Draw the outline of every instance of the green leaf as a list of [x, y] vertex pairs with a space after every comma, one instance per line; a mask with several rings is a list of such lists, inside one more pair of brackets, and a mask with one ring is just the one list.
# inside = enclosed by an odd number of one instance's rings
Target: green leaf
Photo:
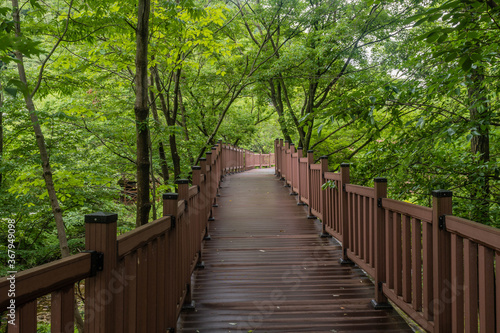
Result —
[[425, 119], [421, 117], [417, 122], [417, 127], [422, 128], [423, 128], [425, 121]]
[[464, 71], [469, 71], [472, 65], [472, 61], [470, 57], [466, 56], [466, 57], [461, 66]]
[[5, 92], [6, 92], [10, 95], [14, 97], [18, 96], [17, 95], [17, 93], [18, 89], [14, 87], [6, 87], [4, 88]]
[[321, 124], [318, 128], [317, 132], [318, 136], [320, 135], [324, 126], [324, 124]]
[[434, 32], [430, 34], [429, 34], [426, 39], [427, 44], [428, 43], [432, 43], [436, 41], [440, 36], [439, 33], [435, 32]]
[[449, 53], [447, 57], [445, 59], [446, 62], [450, 62], [456, 59], [458, 54], [454, 52], [450, 53]]
[[447, 33], [443, 33], [439, 38], [437, 41], [438, 43], [442, 43], [443, 42], [447, 39], [448, 35]]
[[414, 25], [415, 27], [418, 26], [427, 21], [427, 17], [425, 17], [417, 21]]

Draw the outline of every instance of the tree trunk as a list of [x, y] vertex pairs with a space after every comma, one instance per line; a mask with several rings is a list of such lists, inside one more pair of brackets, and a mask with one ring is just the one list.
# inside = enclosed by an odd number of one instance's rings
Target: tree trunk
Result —
[[[70, 255], [62, 212], [59, 203], [53, 180], [53, 175], [42, 129], [38, 118], [33, 100], [33, 96], [29, 93], [29, 87], [25, 70], [22, 53], [15, 49], [15, 55], [18, 62], [17, 64], [19, 77], [25, 88], [23, 92], [27, 110], [29, 111], [34, 132], [42, 163], [42, 167], [43, 175], [56, 226], [61, 254], [64, 259]], [[21, 30], [19, 10], [18, 0], [12, 0], [13, 14], [13, 20], [15, 23], [15, 34], [18, 39], [21, 35]], [[75, 323], [79, 332], [84, 333], [83, 321], [78, 310], [77, 304], [75, 300], [74, 314], [75, 312]]]
[[[181, 117], [182, 127], [184, 128], [184, 132], [185, 134], [184, 138], [188, 143], [190, 139], [189, 136], [189, 132], [187, 126], [186, 112], [183, 101], [181, 89], [179, 89], [179, 104], [181, 113]], [[194, 157], [190, 154], [189, 156], [190, 162], [191, 165], [195, 165], [194, 161]]]
[[[62, 257], [66, 257], [69, 256], [69, 250], [64, 225], [61, 208], [60, 208], [52, 176], [53, 175], [45, 142], [44, 137], [32, 98], [28, 91], [28, 84], [24, 66], [23, 55], [16, 49], [15, 54], [18, 61], [17, 65], [20, 80], [26, 88], [24, 95], [26, 106], [30, 114], [30, 116], [41, 158], [44, 178], [56, 224]], [[15, 23], [16, 37], [21, 37], [20, 20], [17, 0], [12, 0], [12, 4], [14, 9], [13, 18]]]
[[150, 167], [149, 152], [149, 141], [148, 118], [149, 114], [148, 99], [148, 39], [149, 31], [148, 31], [150, 7], [150, 0], [139, 0], [138, 9], [138, 21], [136, 33], [136, 57], [135, 61], [136, 67], [135, 86], [136, 84], [136, 97], [134, 109], [135, 113], [136, 127], [137, 163], [137, 205], [136, 226], [140, 226], [148, 223], [151, 206], [149, 188], [149, 171]]
[[[468, 88], [470, 119], [472, 123], [476, 125], [477, 131], [480, 135], [474, 135], [471, 140], [471, 152], [479, 156], [477, 163], [480, 164], [490, 161], [489, 126], [490, 111], [489, 106], [486, 100], [486, 92], [483, 85], [484, 81], [484, 69], [480, 67], [471, 70], [470, 84]], [[471, 180], [471, 196], [474, 204], [470, 214], [472, 220], [482, 223], [489, 223], [489, 208], [490, 190], [489, 181], [487, 176], [480, 176], [476, 173]]]
[[282, 107], [279, 106], [283, 104], [278, 99], [273, 79], [269, 79], [269, 89], [270, 93], [271, 101], [278, 115], [278, 122], [283, 135], [286, 141], [292, 142], [288, 127], [287, 126]]
[[[152, 182], [152, 202], [153, 220], [156, 220], [157, 218], [156, 196], [156, 183], [154, 170], [153, 165], [153, 149], [151, 139], [149, 142], [149, 147], [150, 167], [150, 171]], [[149, 135], [149, 138], [151, 138], [151, 135]]]
[[[3, 104], [3, 99], [2, 86], [0, 82], [0, 166], [2, 165], [3, 159], [3, 110], [2, 112]], [[0, 172], [0, 187], [2, 186], [3, 178], [3, 174], [4, 173]]]
[[[176, 141], [176, 135], [174, 134], [170, 134], [169, 137], [169, 142], [170, 146], [171, 154], [174, 170], [174, 179], [178, 179], [180, 176], [181, 171], [180, 168], [180, 158], [178, 152]], [[173, 125], [168, 125], [171, 126]]]
[[[168, 166], [165, 153], [163, 142], [160, 138], [159, 143], [159, 149], [158, 147], [159, 153], [160, 163], [163, 181], [165, 185], [169, 179]], [[151, 90], [150, 93], [150, 103], [153, 116], [154, 120], [159, 124], [160, 122], [157, 110], [157, 107], [155, 99], [154, 94]], [[154, 78], [152, 73], [151, 76], [151, 85], [154, 85]]]
[[[175, 124], [177, 113], [175, 109], [178, 106], [178, 102], [175, 102], [179, 82], [176, 74], [175, 80], [176, 80], [175, 84], [174, 93], [175, 97], [174, 102], [174, 110], [171, 116], [163, 93], [163, 90], [158, 73], [157, 67], [155, 65], [154, 72], [154, 79], [156, 87], [159, 92], [159, 96], [163, 113], [166, 120], [168, 127], [175, 126]], [[178, 153], [176, 141], [176, 136], [174, 132], [169, 135], [169, 142], [174, 173], [174, 179], [178, 179], [180, 175], [180, 158]], [[178, 71], [179, 76], [181, 71]]]

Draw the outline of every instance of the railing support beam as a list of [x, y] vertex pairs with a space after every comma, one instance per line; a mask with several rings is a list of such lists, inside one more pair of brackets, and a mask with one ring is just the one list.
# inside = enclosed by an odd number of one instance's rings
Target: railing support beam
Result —
[[[386, 278], [386, 261], [385, 244], [386, 240], [385, 223], [385, 211], [383, 207], [377, 205], [374, 218], [374, 235], [375, 253], [374, 257], [375, 265], [375, 275], [374, 279], [375, 289], [375, 296], [371, 303], [375, 309], [384, 309], [391, 308], [391, 306], [388, 302], [387, 298], [384, 294], [382, 288]], [[375, 199], [377, 201], [387, 197], [387, 178], [374, 178]]]

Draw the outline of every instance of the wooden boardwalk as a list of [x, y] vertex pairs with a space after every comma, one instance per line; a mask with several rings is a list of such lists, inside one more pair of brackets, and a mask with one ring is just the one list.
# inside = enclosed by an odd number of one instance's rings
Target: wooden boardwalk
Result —
[[374, 310], [370, 304], [374, 291], [373, 283], [357, 267], [341, 266], [338, 261], [341, 249], [336, 241], [319, 237], [321, 227], [318, 220], [307, 220], [304, 208], [296, 205], [296, 200], [274, 175], [274, 169], [255, 169], [247, 172], [226, 176], [222, 185], [219, 207], [215, 209], [215, 221], [210, 224], [211, 241], [206, 241], [202, 254], [206, 268], [195, 272], [193, 276], [193, 298], [196, 303], [196, 310], [182, 313], [178, 323], [178, 331], [183, 332], [320, 332], [413, 332], [395, 310]]

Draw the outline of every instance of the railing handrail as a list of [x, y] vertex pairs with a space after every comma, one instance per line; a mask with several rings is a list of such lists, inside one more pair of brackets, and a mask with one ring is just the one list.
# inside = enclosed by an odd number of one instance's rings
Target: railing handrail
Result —
[[[172, 205], [167, 204], [164, 196], [164, 216], [117, 237], [116, 232], [116, 214], [97, 214], [94, 219], [90, 219], [91, 214], [86, 216], [86, 248], [89, 252], [80, 253], [14, 274], [15, 280], [15, 298], [9, 292], [12, 280], [10, 276], [0, 278], [0, 313], [11, 304], [11, 299], [15, 299], [16, 323], [20, 331], [30, 331], [36, 322], [36, 299], [52, 292], [52, 326], [55, 331], [73, 331], [74, 284], [86, 278], [85, 324], [88, 332], [118, 332], [124, 330], [123, 318], [118, 313], [127, 309], [127, 319], [137, 323], [139, 329], [144, 323], [144, 310], [143, 302], [153, 309], [157, 306], [152, 302], [159, 302], [158, 315], [154, 316], [155, 323], [144, 324], [153, 331], [174, 327], [182, 305], [177, 296], [186, 302], [190, 300], [190, 276], [197, 264], [201, 264], [201, 241], [208, 236], [208, 221], [213, 220], [217, 203], [217, 195], [222, 178], [229, 173], [240, 172], [257, 167], [270, 167], [275, 164], [274, 153], [257, 154], [219, 142], [200, 161], [200, 166], [193, 167], [193, 185], [189, 187], [188, 180], [180, 180], [178, 193]], [[138, 304], [131, 304], [124, 297], [123, 290], [127, 290], [129, 297], [143, 289], [144, 278], [151, 279], [162, 278], [161, 272], [167, 272], [168, 267], [176, 285], [164, 276], [166, 285], [156, 283], [139, 296], [134, 296]], [[155, 258], [150, 265], [147, 260], [161, 249], [165, 251], [161, 255], [166, 261], [158, 264]], [[156, 286], [165, 299], [159, 300], [153, 290]], [[148, 303], [147, 296], [152, 292], [155, 298]], [[129, 268], [135, 275], [130, 276]], [[123, 284], [118, 287], [116, 281]]]
[[[93, 269], [92, 254], [83, 252], [68, 257], [57, 260], [32, 268], [19, 272], [14, 275], [15, 281], [15, 301], [16, 307], [32, 301], [51, 292], [73, 284], [83, 279], [91, 276]], [[11, 282], [10, 276], [0, 278], [0, 309], [5, 309], [9, 304], [11, 297], [8, 296]]]
[[[342, 164], [340, 173], [329, 172], [324, 159], [315, 165], [313, 151], [308, 151], [306, 169], [301, 166], [305, 158], [294, 152], [293, 144], [278, 138], [274, 143], [276, 158], [275, 173], [286, 185], [291, 184], [292, 192], [296, 190], [294, 182], [302, 183], [306, 179], [307, 187], [299, 186], [297, 196], [299, 203], [308, 205], [308, 217], [321, 219], [323, 227], [322, 237], [328, 234], [337, 238], [342, 244], [342, 263], [356, 263], [375, 279], [375, 286], [373, 304], [376, 309], [388, 307], [390, 299], [428, 332], [463, 332], [465, 327], [469, 331], [477, 331], [478, 327], [487, 332], [498, 330], [500, 323], [499, 309], [500, 305], [500, 230], [469, 220], [452, 215], [452, 192], [443, 190], [433, 191], [433, 203], [432, 208], [387, 198], [387, 180], [383, 178], [374, 178], [374, 188], [349, 184], [349, 164]], [[333, 182], [333, 186], [322, 187], [326, 182]]]

